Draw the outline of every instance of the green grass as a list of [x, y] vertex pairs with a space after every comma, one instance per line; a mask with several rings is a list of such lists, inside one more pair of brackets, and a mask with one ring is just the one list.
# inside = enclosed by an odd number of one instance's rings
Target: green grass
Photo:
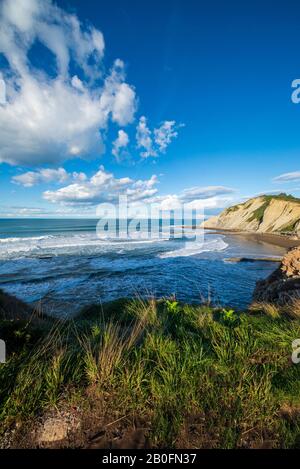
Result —
[[241, 207], [241, 205], [239, 204], [237, 205], [235, 205], [230, 207], [225, 210], [225, 211], [227, 214], [232, 213], [240, 209]]
[[297, 225], [299, 223], [299, 219], [297, 219], [297, 220], [292, 223], [291, 223], [287, 225], [283, 225], [280, 229], [281, 232], [284, 233], [294, 233]]
[[[151, 447], [230, 448], [257, 447], [267, 443], [273, 447], [299, 447], [300, 417], [300, 366], [290, 363], [292, 341], [300, 336], [300, 321], [284, 316], [216, 309], [205, 306], [187, 306], [171, 300], [161, 301], [122, 300], [102, 307], [96, 305], [84, 311], [75, 320], [60, 322], [47, 321], [43, 326], [3, 320], [0, 325], [0, 336], [7, 341], [9, 352], [8, 362], [0, 366], [0, 409], [2, 435], [17, 422], [26, 434], [27, 425], [51, 410], [75, 405], [81, 407], [86, 415], [93, 414], [93, 418], [101, 420], [103, 412], [99, 410], [99, 401], [113, 422], [116, 415], [130, 426], [137, 418], [147, 422]], [[14, 444], [18, 446], [18, 432]]]
[[257, 220], [259, 224], [261, 224], [263, 220], [265, 211], [268, 207], [270, 203], [270, 200], [268, 199], [258, 208], [256, 209], [248, 220], [248, 222], [253, 222], [251, 221]]
[[277, 200], [281, 200], [285, 201], [290, 202], [300, 203], [300, 199], [289, 194], [283, 193], [279, 193], [281, 194], [273, 195], [268, 195], [264, 196], [265, 199], [270, 201], [273, 199]]

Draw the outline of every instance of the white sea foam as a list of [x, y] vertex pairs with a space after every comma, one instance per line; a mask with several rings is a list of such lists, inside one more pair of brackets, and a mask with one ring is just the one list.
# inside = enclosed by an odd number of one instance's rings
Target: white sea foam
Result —
[[202, 252], [213, 251], [219, 251], [224, 249], [228, 246], [220, 237], [209, 241], [197, 241], [169, 240], [165, 238], [156, 237], [148, 239], [145, 236], [140, 238], [139, 234], [133, 239], [112, 238], [109, 236], [99, 239], [95, 233], [70, 234], [48, 235], [41, 236], [13, 238], [4, 238], [0, 239], [0, 260], [28, 257], [51, 256], [57, 256], [65, 254], [75, 255], [88, 254], [86, 255], [101, 254], [107, 254], [111, 253], [123, 255], [134, 250], [145, 250], [147, 245], [152, 244], [159, 258], [164, 258], [193, 256]]
[[157, 238], [149, 239], [137, 237], [132, 239], [113, 238], [109, 236], [99, 239], [95, 233], [84, 233], [86, 234], [49, 235], [34, 237], [12, 238], [4, 238], [0, 239], [0, 259], [11, 259], [15, 257], [24, 257], [37, 256], [45, 254], [49, 255], [70, 254], [88, 254], [112, 251], [126, 248], [141, 247], [145, 245], [165, 241], [167, 240]]
[[205, 252], [217, 251], [221, 251], [225, 250], [229, 245], [220, 238], [212, 240], [208, 241], [194, 242], [186, 242], [184, 248], [182, 248], [163, 253], [158, 256], [161, 258], [165, 258], [186, 257], [196, 255]]
[[46, 235], [48, 236], [30, 237], [23, 237], [25, 238], [19, 237], [1, 238], [0, 239], [0, 244], [10, 244], [14, 243], [31, 242], [35, 242], [40, 241], [46, 239], [52, 238], [54, 236], [52, 235]]

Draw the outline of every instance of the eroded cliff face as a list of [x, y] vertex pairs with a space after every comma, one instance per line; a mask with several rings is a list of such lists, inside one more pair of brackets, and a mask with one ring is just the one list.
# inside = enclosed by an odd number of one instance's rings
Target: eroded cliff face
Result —
[[300, 199], [284, 195], [280, 196], [262, 196], [248, 200], [247, 202], [231, 207], [225, 210], [219, 215], [211, 218], [203, 223], [202, 226], [207, 229], [220, 229], [264, 233], [273, 233], [294, 235], [296, 236], [300, 235]]
[[299, 247], [289, 251], [283, 259], [279, 268], [265, 280], [258, 281], [253, 296], [253, 300], [256, 302], [264, 302], [282, 305], [288, 304], [300, 299], [300, 248]]

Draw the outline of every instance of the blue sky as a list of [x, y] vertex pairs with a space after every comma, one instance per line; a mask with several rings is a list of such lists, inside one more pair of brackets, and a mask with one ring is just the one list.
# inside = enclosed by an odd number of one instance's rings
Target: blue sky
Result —
[[300, 24], [300, 4], [296, 1], [255, 1], [248, 2], [179, 0], [125, 1], [61, 0], [54, 3], [43, 0], [0, 0], [0, 216], [94, 216], [97, 203], [114, 202], [119, 194], [128, 194], [130, 202], [160, 202], [170, 207], [180, 201], [204, 207], [209, 214], [244, 198], [265, 192], [282, 191], [300, 195], [300, 141], [299, 137], [300, 105], [292, 102], [292, 81], [300, 77], [299, 42]]

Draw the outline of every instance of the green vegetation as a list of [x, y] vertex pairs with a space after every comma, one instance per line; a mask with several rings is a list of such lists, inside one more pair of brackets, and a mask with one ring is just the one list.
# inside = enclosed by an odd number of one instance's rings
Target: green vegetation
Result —
[[265, 211], [269, 205], [270, 204], [270, 200], [266, 200], [258, 209], [256, 209], [248, 220], [250, 222], [257, 220], [260, 225], [262, 223]]
[[230, 213], [234, 212], [240, 209], [241, 207], [241, 205], [239, 204], [237, 205], [235, 205], [230, 207], [225, 210], [225, 211], [227, 214]]
[[76, 436], [64, 443], [65, 447], [88, 446], [88, 435], [112, 432], [114, 441], [129, 428], [145, 428], [151, 447], [230, 448], [255, 447], [300, 447], [300, 366], [291, 363], [292, 341], [300, 337], [299, 317], [280, 314], [276, 311], [258, 306], [256, 311], [243, 313], [225, 309], [214, 309], [207, 306], [188, 306], [172, 300], [164, 301], [121, 300], [102, 307], [96, 305], [86, 309], [74, 320], [61, 322], [32, 318], [29, 322], [2, 320], [0, 326], [0, 337], [6, 340], [9, 354], [7, 363], [0, 365], [0, 412], [2, 437], [15, 427], [10, 446], [38, 446], [32, 430], [50, 411], [63, 415], [75, 411], [82, 424], [74, 430]]
[[[248, 222], [252, 222], [252, 221], [256, 220], [260, 223], [262, 223], [265, 211], [269, 205], [272, 200], [279, 200], [296, 203], [300, 204], [300, 199], [285, 193], [281, 193], [276, 195], [264, 195], [260, 197], [263, 199], [262, 205], [257, 209], [256, 209], [248, 220]], [[251, 205], [253, 198], [242, 204], [235, 205], [230, 207], [225, 210], [225, 213], [228, 214], [236, 211], [241, 208], [248, 209]], [[288, 229], [284, 231], [293, 231]]]
[[299, 219], [298, 219], [292, 223], [288, 224], [289, 225], [284, 225], [281, 227], [280, 232], [285, 233], [294, 233], [296, 231], [296, 227], [299, 222]]
[[300, 205], [300, 199], [291, 195], [284, 193], [279, 193], [281, 194], [273, 195], [267, 195], [263, 197], [270, 202], [272, 199], [279, 200], [283, 200], [283, 201], [299, 203]]
[[[262, 196], [264, 201], [260, 207], [256, 209], [248, 220], [248, 222], [253, 222], [251, 221], [257, 220], [259, 224], [261, 224], [263, 220], [265, 212], [269, 205], [272, 200], [280, 200], [290, 202], [299, 203], [300, 205], [300, 199], [297, 198], [291, 195], [285, 194], [286, 193], [281, 193], [277, 195], [268, 195]], [[286, 227], [282, 231], [288, 232], [292, 232], [297, 222], [297, 220], [294, 224]]]

